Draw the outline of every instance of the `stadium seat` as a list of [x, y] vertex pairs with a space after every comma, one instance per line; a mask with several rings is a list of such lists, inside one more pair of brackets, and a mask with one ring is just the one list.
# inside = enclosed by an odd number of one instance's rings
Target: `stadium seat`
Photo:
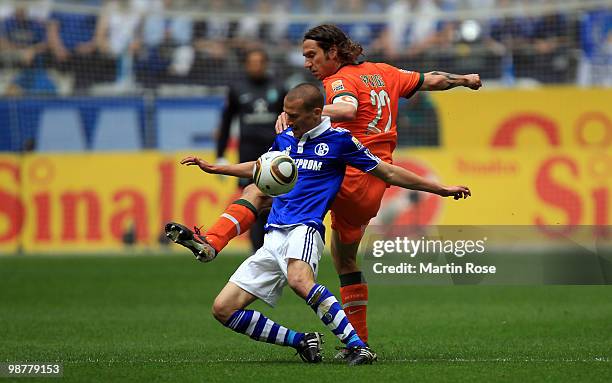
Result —
[[45, 108], [42, 113], [36, 141], [36, 149], [39, 151], [83, 151], [87, 149], [86, 139], [82, 128], [78, 109], [74, 108]]
[[92, 149], [94, 150], [109, 151], [113, 150], [120, 151], [140, 150], [143, 146], [142, 136], [140, 132], [138, 111], [132, 108], [109, 108], [100, 110], [93, 138]]
[[164, 150], [183, 150], [188, 148], [209, 149], [213, 148], [215, 144], [214, 133], [220, 122], [220, 112], [218, 108], [197, 108], [158, 108], [157, 117], [158, 136], [159, 149]]

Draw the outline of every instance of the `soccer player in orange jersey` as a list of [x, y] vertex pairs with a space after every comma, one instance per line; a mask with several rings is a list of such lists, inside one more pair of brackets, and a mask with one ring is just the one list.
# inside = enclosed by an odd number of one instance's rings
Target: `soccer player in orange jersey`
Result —
[[[408, 98], [418, 91], [446, 90], [461, 86], [476, 90], [482, 86], [479, 74], [460, 75], [438, 72], [421, 73], [403, 70], [384, 63], [356, 62], [363, 50], [360, 45], [350, 40], [342, 30], [333, 25], [321, 25], [311, 29], [305, 34], [303, 44], [304, 66], [317, 78], [322, 81], [325, 88], [326, 102], [323, 113], [331, 118], [333, 126], [347, 129], [373, 153], [386, 162], [391, 162], [397, 139], [396, 119], [400, 97]], [[387, 186], [382, 180], [347, 166], [343, 184], [331, 208], [332, 228], [331, 255], [341, 283], [340, 293], [346, 313], [361, 338], [367, 341], [366, 309], [368, 297], [368, 288], [356, 261], [357, 250], [363, 233], [371, 218], [375, 217]], [[215, 224], [203, 235], [193, 237], [200, 240], [194, 246], [197, 259], [209, 262], [223, 249], [232, 238], [247, 230], [254, 221], [258, 210], [270, 205], [269, 199], [252, 184], [244, 190], [241, 198], [229, 206]], [[286, 128], [286, 116], [282, 113], [277, 120], [277, 132]]]

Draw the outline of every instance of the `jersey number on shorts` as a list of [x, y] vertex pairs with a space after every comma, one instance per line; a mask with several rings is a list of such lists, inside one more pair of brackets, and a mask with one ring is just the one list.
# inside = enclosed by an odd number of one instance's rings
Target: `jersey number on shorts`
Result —
[[375, 118], [368, 124], [368, 131], [371, 133], [382, 133], [381, 129], [377, 126], [382, 117], [383, 108], [386, 106], [388, 107], [389, 115], [384, 131], [385, 132], [389, 131], [392, 121], [391, 105], [391, 101], [389, 95], [384, 89], [377, 93], [375, 90], [371, 90], [370, 94], [371, 104], [377, 107], [377, 114]]

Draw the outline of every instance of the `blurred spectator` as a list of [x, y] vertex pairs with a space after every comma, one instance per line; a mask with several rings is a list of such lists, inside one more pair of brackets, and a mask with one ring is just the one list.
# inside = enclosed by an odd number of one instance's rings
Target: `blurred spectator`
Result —
[[[588, 11], [580, 21], [578, 11], [564, 14], [562, 2], [547, 0], [314, 0], [33, 0], [27, 15], [19, 2], [0, 1], [0, 66], [7, 68], [0, 77], [3, 87], [19, 71], [8, 91], [12, 94], [54, 92], [54, 85], [44, 69], [48, 64], [73, 78], [76, 91], [86, 90], [93, 84], [129, 78], [134, 71], [138, 82], [153, 89], [160, 83], [192, 83], [215, 86], [229, 84], [240, 71], [239, 63], [245, 52], [263, 42], [268, 44], [279, 74], [285, 78], [302, 73], [301, 40], [305, 29], [326, 20], [333, 22], [333, 14], [362, 15], [340, 24], [352, 38], [366, 47], [368, 59], [391, 61], [400, 66], [423, 70], [434, 67], [453, 72], [480, 72], [484, 78], [501, 78], [511, 85], [516, 78], [532, 78], [544, 83], [560, 83], [572, 81], [579, 54], [578, 81], [582, 84], [600, 84], [610, 77], [610, 10]], [[97, 6], [100, 10], [89, 13], [72, 12], [69, 4]], [[366, 17], [386, 10], [388, 22], [372, 22]], [[314, 18], [302, 21], [289, 21], [286, 15], [316, 14]], [[472, 19], [463, 19], [471, 10], [491, 10]], [[38, 19], [46, 17], [50, 9], [55, 9], [45, 30]], [[450, 19], [447, 12], [462, 11], [460, 22]], [[192, 16], [190, 7], [206, 14], [204, 18]], [[510, 16], [499, 16], [498, 9], [514, 10]], [[543, 15], [541, 5], [551, 6], [552, 13]], [[227, 12], [241, 12], [244, 16], [237, 18]], [[69, 83], [61, 82], [62, 89], [69, 89]], [[49, 55], [45, 55], [45, 34]], [[581, 50], [573, 50], [579, 42]]]
[[430, 48], [434, 47], [438, 50], [443, 49], [449, 45], [451, 41], [453, 24], [440, 21], [440, 9], [435, 0], [396, 0], [388, 7], [389, 23], [373, 47], [379, 47], [386, 58], [395, 60], [403, 56], [413, 57], [423, 54], [428, 54]]
[[[200, 40], [200, 44], [208, 41], [213, 42], [225, 43], [236, 35], [236, 30], [238, 25], [236, 21], [231, 21], [222, 14], [227, 12], [226, 3], [222, 0], [211, 0], [208, 5], [201, 5], [200, 9], [209, 13], [214, 16], [208, 18], [200, 21], [195, 25], [195, 30], [196, 38]], [[200, 49], [204, 51], [207, 47], [203, 44]]]
[[[291, 0], [288, 5], [290, 14], [297, 15], [317, 14], [321, 16], [330, 15], [333, 20], [333, 11], [329, 10], [333, 8], [333, 3], [317, 0], [304, 2], [297, 0]], [[312, 20], [296, 22], [293, 22], [289, 24], [287, 32], [287, 37], [289, 41], [299, 47], [301, 53], [302, 40], [305, 32], [311, 28], [321, 23], [320, 18], [313, 18]], [[303, 65], [303, 59], [300, 52], [300, 60]]]
[[582, 19], [581, 32], [581, 45], [582, 55], [578, 71], [578, 83], [583, 86], [594, 85], [612, 86], [612, 9], [601, 9], [587, 12]]
[[78, 91], [85, 89], [97, 82], [106, 82], [114, 80], [116, 71], [116, 64], [114, 59], [100, 53], [97, 48], [94, 33], [96, 26], [96, 16], [87, 14], [68, 12], [53, 12], [47, 27], [48, 38], [53, 66], [63, 72], [67, 72], [74, 75], [74, 88]]
[[108, 0], [104, 6], [97, 24], [95, 37], [97, 46], [101, 53], [109, 55], [117, 58], [130, 49], [131, 45], [134, 41], [137, 29], [141, 20], [141, 13], [136, 1], [122, 0]]
[[[263, 41], [270, 43], [286, 46], [288, 42], [287, 35], [289, 24], [288, 20], [284, 17], [289, 11], [289, 1], [260, 0], [251, 4], [249, 9], [244, 10], [249, 13], [237, 23], [237, 37], [243, 40], [240, 44], [243, 48], [248, 49], [257, 41]], [[270, 19], [262, 20], [261, 16], [272, 16]]]
[[175, 0], [157, 0], [150, 3], [149, 12], [145, 15], [140, 35], [133, 44], [138, 52], [137, 58], [136, 73], [138, 81], [147, 87], [154, 87], [163, 82], [179, 82], [186, 79], [191, 70], [194, 59], [194, 50], [191, 44], [192, 40], [193, 24], [188, 14], [184, 13], [172, 16], [164, 12], [183, 8], [185, 1]]
[[142, 0], [108, 0], [104, 5], [97, 23], [95, 33], [95, 45], [99, 53], [107, 59], [113, 60], [117, 69], [117, 81], [120, 82], [124, 81], [130, 83], [132, 72], [133, 55], [136, 48], [134, 44], [137, 30], [140, 24], [143, 10], [148, 3], [142, 3]]
[[238, 70], [236, 63], [234, 52], [232, 50], [232, 40], [236, 35], [238, 23], [230, 20], [222, 16], [222, 13], [226, 11], [227, 4], [223, 1], [219, 0], [211, 0], [209, 7], [202, 9], [216, 16], [196, 22], [194, 26], [194, 37], [193, 44], [195, 51], [195, 58], [192, 71], [190, 77], [194, 79], [196, 83], [203, 85], [216, 86], [226, 85], [232, 73]]
[[[518, 48], [523, 48], [528, 44], [528, 40], [532, 33], [532, 21], [526, 17], [503, 16], [502, 18], [492, 18], [489, 26], [490, 36], [494, 41], [511, 50]], [[498, 3], [499, 8], [503, 9], [507, 9], [513, 6], [513, 0], [499, 0]]]
[[524, 60], [525, 67], [517, 66], [517, 75], [521, 77], [532, 77], [543, 83], [563, 82], [568, 80], [572, 77], [569, 73], [571, 56], [569, 50], [569, 37], [570, 27], [565, 16], [559, 13], [554, 13], [539, 17], [534, 22], [533, 26], [532, 43], [528, 52], [529, 60]]
[[13, 16], [8, 17], [2, 24], [2, 32], [0, 36], [0, 50], [2, 54], [2, 62], [15, 67], [22, 69], [9, 86], [6, 93], [12, 96], [27, 94], [55, 93], [55, 86], [48, 76], [44, 66], [44, 59], [43, 55], [47, 50], [47, 44], [44, 24], [29, 17], [25, 6], [18, 6]]
[[[381, 28], [380, 26], [369, 22], [364, 19], [363, 20], [347, 23], [337, 24], [343, 30], [355, 41], [357, 41], [368, 50], [373, 41], [380, 32]], [[335, 12], [345, 14], [366, 15], [372, 13], [381, 13], [384, 11], [380, 4], [373, 2], [366, 2], [363, 0], [351, 0], [349, 1], [343, 1], [336, 5]]]
[[[515, 66], [524, 67], [530, 59], [527, 50], [530, 44], [529, 39], [532, 34], [533, 24], [531, 20], [525, 17], [521, 17], [503, 16], [505, 17], [492, 19], [488, 27], [488, 36], [485, 42], [487, 46], [499, 56], [501, 57], [500, 77], [506, 85], [512, 85], [516, 77]], [[515, 5], [512, 0], [498, 0], [498, 6], [502, 9], [508, 9]]]
[[[502, 63], [503, 78], [508, 85], [512, 85], [515, 77], [534, 79], [544, 83], [566, 82], [571, 80], [575, 61], [571, 48], [575, 30], [574, 25], [568, 22], [567, 16], [557, 12], [535, 17], [515, 16], [492, 20], [490, 27], [490, 44], [494, 45], [497, 52], [503, 56]], [[520, 2], [508, 0], [499, 0], [498, 7], [503, 8], [510, 8], [519, 9], [527, 4]], [[537, 5], [554, 5], [551, 0], [540, 0]]]
[[[284, 16], [288, 11], [288, 2], [286, 1], [268, 1], [268, 3], [272, 3], [271, 9], [268, 13], [272, 15], [273, 21], [269, 23], [267, 36], [271, 42], [283, 45], [288, 44], [288, 37], [289, 21]], [[267, 37], [264, 32], [264, 37]]]

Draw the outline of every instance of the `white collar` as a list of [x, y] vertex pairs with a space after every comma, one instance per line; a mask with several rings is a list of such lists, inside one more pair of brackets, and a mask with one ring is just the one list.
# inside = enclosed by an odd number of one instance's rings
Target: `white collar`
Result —
[[[317, 137], [326, 131], [331, 127], [331, 121], [328, 116], [324, 116], [320, 124], [303, 134], [298, 143], [297, 152], [301, 154], [304, 150], [304, 146], [305, 142], [309, 139], [313, 139]], [[293, 136], [293, 132], [289, 132]]]
[[331, 128], [331, 121], [329, 116], [323, 116], [320, 124], [307, 132], [303, 135], [307, 135], [309, 138], [313, 139], [317, 137], [330, 128]]
[[[320, 124], [308, 131], [303, 134], [301, 140], [305, 140], [307, 138], [313, 139], [317, 137], [327, 130], [327, 129], [331, 128], [331, 121], [329, 116], [322, 116], [322, 120]], [[286, 133], [291, 136], [294, 136], [293, 130]]]

